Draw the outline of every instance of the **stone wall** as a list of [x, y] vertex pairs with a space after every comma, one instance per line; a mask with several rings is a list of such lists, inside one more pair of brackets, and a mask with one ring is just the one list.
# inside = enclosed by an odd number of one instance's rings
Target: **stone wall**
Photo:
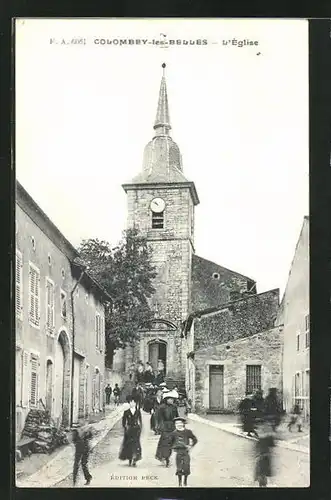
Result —
[[192, 273], [191, 306], [193, 311], [197, 311], [207, 309], [212, 307], [216, 307], [231, 300], [232, 294], [236, 292], [240, 294], [249, 290], [256, 294], [256, 285], [254, 280], [220, 266], [213, 262], [207, 260], [196, 255], [192, 256]]
[[270, 387], [277, 387], [281, 392], [282, 386], [282, 328], [275, 327], [246, 338], [226, 343], [214, 345], [195, 351], [194, 368], [195, 389], [192, 397], [196, 412], [205, 412], [209, 410], [209, 373], [210, 365], [223, 365], [224, 375], [224, 410], [231, 411], [236, 411], [240, 400], [245, 396], [246, 386], [246, 365], [261, 365], [261, 379], [262, 389], [265, 395]]
[[218, 310], [213, 313], [207, 315], [203, 315], [200, 319], [196, 318], [194, 321], [194, 349], [198, 350], [208, 346], [216, 345], [256, 334], [273, 326], [276, 318], [279, 305], [279, 290], [278, 289], [251, 296], [250, 296], [232, 303], [227, 307]]

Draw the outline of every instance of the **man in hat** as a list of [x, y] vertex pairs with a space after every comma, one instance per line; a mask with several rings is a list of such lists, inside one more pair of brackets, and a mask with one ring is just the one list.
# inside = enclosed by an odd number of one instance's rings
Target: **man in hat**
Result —
[[178, 477], [179, 488], [182, 486], [182, 479], [184, 476], [184, 486], [187, 486], [187, 478], [190, 473], [190, 457], [189, 452], [193, 446], [195, 446], [197, 442], [197, 438], [190, 429], [186, 429], [185, 425], [186, 421], [183, 417], [178, 417], [174, 419], [175, 429], [172, 434], [171, 439], [171, 444], [172, 448], [176, 453], [176, 474]]
[[159, 408], [158, 414], [159, 422], [159, 427], [161, 434], [158, 444], [156, 452], [156, 459], [161, 461], [165, 460], [166, 467], [168, 467], [170, 462], [170, 458], [172, 451], [172, 433], [175, 429], [174, 419], [178, 417], [178, 412], [177, 408], [174, 404], [174, 400], [178, 398], [178, 394], [173, 391], [169, 391], [163, 394], [163, 401]]

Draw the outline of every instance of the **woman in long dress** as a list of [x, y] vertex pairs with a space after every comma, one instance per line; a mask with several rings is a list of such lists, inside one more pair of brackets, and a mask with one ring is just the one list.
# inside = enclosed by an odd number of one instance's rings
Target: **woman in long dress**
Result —
[[140, 440], [142, 425], [142, 419], [140, 410], [137, 407], [135, 399], [133, 396], [129, 396], [127, 400], [130, 408], [123, 412], [122, 424], [124, 428], [124, 436], [119, 455], [120, 460], [129, 460], [129, 466], [136, 466], [136, 462], [141, 459], [142, 455]]
[[166, 467], [170, 466], [169, 465], [170, 456], [172, 452], [172, 433], [175, 429], [175, 425], [174, 420], [178, 416], [178, 412], [177, 408], [174, 404], [174, 399], [178, 398], [178, 393], [177, 395], [171, 391], [162, 396], [165, 402], [160, 405], [158, 413], [159, 422], [159, 426], [161, 433], [156, 452], [156, 459], [161, 461], [165, 460]]
[[162, 389], [158, 388], [155, 396], [153, 402], [153, 404], [151, 412], [151, 418], [150, 422], [151, 428], [154, 431], [155, 435], [160, 434], [159, 425], [159, 409], [161, 405], [162, 401]]

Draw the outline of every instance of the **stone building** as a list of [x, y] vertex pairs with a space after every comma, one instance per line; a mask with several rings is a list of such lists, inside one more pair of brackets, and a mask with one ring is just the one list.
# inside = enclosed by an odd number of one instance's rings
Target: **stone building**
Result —
[[152, 250], [153, 262], [157, 271], [155, 282], [156, 292], [151, 302], [155, 313], [155, 320], [149, 329], [140, 331], [140, 340], [134, 348], [126, 348], [125, 353], [117, 353], [116, 363], [127, 372], [133, 361], [141, 360], [145, 363], [148, 359], [156, 370], [158, 358], [162, 360], [168, 377], [183, 383], [185, 378], [186, 366], [186, 343], [181, 334], [182, 326], [191, 312], [197, 308], [217, 306], [233, 297], [238, 296], [246, 292], [256, 293], [255, 281], [195, 255], [194, 238], [195, 221], [194, 214], [199, 201], [195, 184], [184, 175], [180, 149], [170, 136], [171, 127], [170, 123], [165, 75], [163, 74], [160, 89], [153, 138], [145, 147], [142, 170], [134, 179], [123, 185], [127, 198], [128, 214], [127, 227], [137, 228], [141, 234], [145, 235]]
[[309, 417], [310, 387], [310, 330], [309, 307], [309, 217], [305, 216], [291, 266], [286, 287], [280, 306], [276, 324], [283, 325], [284, 332], [283, 373], [283, 386], [284, 408], [289, 412], [296, 402], [303, 408], [305, 417]]
[[93, 280], [79, 260], [79, 255], [75, 248], [69, 243], [21, 185], [17, 181], [16, 190], [16, 325], [16, 427], [17, 435], [21, 434], [25, 419], [30, 409], [47, 408], [54, 420], [66, 426], [92, 413], [103, 409], [103, 385], [105, 350], [104, 327], [104, 302], [111, 299], [100, 286]]
[[254, 392], [259, 389], [267, 393], [268, 388], [275, 387], [281, 392], [282, 362], [282, 328], [274, 326], [279, 304], [279, 290], [273, 290], [260, 294], [254, 294], [234, 300], [220, 306], [197, 311], [190, 314], [184, 328], [184, 334], [187, 344], [186, 390], [191, 401], [194, 410], [200, 412], [220, 412], [236, 410], [240, 401], [246, 394]]

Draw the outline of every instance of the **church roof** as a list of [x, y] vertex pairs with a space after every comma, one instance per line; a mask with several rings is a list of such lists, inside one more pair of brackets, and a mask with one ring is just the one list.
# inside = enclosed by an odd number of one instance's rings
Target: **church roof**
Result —
[[171, 129], [167, 90], [165, 75], [164, 71], [165, 65], [163, 63], [163, 74], [160, 87], [156, 117], [154, 124], [154, 128], [155, 134], [153, 138], [146, 146], [144, 151], [142, 171], [128, 183], [122, 186], [126, 190], [130, 185], [151, 184], [177, 184], [188, 183], [192, 193], [195, 204], [199, 203], [195, 187], [193, 183], [187, 179], [183, 173], [182, 160], [180, 149], [174, 140], [170, 137], [169, 132]]

